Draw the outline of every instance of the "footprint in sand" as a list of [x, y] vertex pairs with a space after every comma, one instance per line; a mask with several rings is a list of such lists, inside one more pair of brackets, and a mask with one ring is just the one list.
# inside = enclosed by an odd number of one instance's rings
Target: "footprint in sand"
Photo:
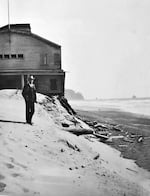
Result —
[[6, 186], [6, 184], [2, 182], [0, 182], [0, 192], [3, 192]]
[[0, 174], [0, 180], [2, 180], [6, 178], [4, 176]]
[[29, 189], [25, 188], [23, 188], [23, 192], [26, 193], [30, 192], [29, 191]]
[[3, 145], [6, 146], [8, 144], [4, 139], [3, 141]]
[[13, 173], [12, 176], [15, 177], [21, 177], [21, 175], [17, 173]]
[[11, 169], [15, 167], [10, 163], [6, 163], [4, 164], [8, 167], [7, 168]]
[[9, 152], [13, 152], [12, 149], [11, 150], [8, 146], [7, 148]]
[[24, 165], [15, 161], [13, 157], [10, 157], [11, 162], [18, 166], [24, 168], [22, 169], [27, 169], [27, 166]]

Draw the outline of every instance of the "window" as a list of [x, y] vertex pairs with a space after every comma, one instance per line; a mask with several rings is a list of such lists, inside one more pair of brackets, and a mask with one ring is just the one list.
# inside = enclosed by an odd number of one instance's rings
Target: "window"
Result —
[[44, 57], [43, 61], [44, 59], [44, 65], [45, 65], [49, 64], [47, 62], [47, 54], [45, 54]]
[[45, 52], [45, 54], [40, 54], [40, 60], [41, 66], [46, 65], [48, 65], [48, 56]]
[[54, 65], [59, 66], [61, 63], [60, 54], [56, 53], [54, 55]]
[[57, 80], [55, 79], [51, 79], [50, 82], [50, 89], [53, 90], [57, 90]]
[[17, 57], [17, 55], [15, 54], [11, 54], [11, 58], [14, 59], [18, 58]]
[[23, 54], [18, 54], [18, 59], [23, 59], [24, 55], [23, 57]]
[[24, 59], [24, 55], [22, 54], [0, 54], [0, 59]]
[[9, 59], [10, 58], [9, 54], [4, 54], [4, 59]]

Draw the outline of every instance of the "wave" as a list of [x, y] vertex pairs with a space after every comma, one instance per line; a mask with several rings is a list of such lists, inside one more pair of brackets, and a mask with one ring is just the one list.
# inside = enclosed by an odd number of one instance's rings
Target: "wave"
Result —
[[74, 101], [69, 101], [69, 102], [72, 106], [74, 109], [85, 110], [93, 111], [102, 110], [119, 110], [134, 113], [139, 114], [146, 115], [150, 116], [150, 99], [142, 99], [134, 100], [130, 99], [132, 100], [99, 100], [101, 101], [94, 100]]

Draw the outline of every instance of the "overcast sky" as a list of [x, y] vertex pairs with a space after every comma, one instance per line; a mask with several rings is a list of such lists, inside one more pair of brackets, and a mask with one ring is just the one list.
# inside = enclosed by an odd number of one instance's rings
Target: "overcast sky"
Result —
[[[32, 32], [61, 45], [62, 47], [62, 67], [66, 72], [66, 82], [65, 87], [80, 92], [87, 98], [110, 98], [131, 97], [134, 95], [141, 97], [150, 96], [150, 0], [10, 0], [10, 23], [30, 23]], [[0, 26], [8, 24], [7, 11], [7, 0], [0, 0]]]

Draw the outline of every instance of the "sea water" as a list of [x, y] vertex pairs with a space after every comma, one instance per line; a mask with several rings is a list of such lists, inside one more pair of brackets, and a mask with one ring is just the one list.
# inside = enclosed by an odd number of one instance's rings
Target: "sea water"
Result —
[[90, 111], [107, 110], [117, 110], [134, 113], [143, 115], [147, 115], [150, 116], [150, 99], [132, 99], [122, 100], [124, 99], [117, 100], [113, 99], [115, 100], [93, 100], [75, 101], [69, 101], [69, 102], [74, 109], [77, 109], [86, 111]]

